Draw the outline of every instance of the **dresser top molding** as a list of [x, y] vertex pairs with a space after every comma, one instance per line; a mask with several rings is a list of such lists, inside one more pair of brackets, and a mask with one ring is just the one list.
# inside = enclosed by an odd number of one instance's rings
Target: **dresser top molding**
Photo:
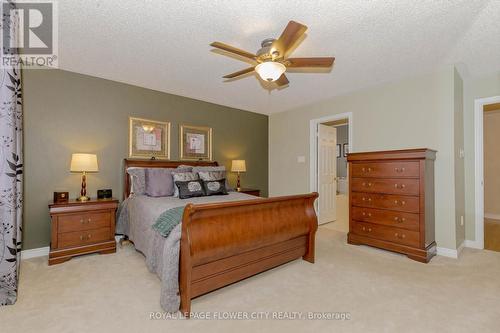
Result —
[[422, 159], [435, 160], [436, 155], [436, 151], [431, 149], [425, 148], [420, 148], [416, 149], [401, 150], [379, 151], [370, 152], [354, 153], [349, 153], [346, 161], [353, 162], [357, 161], [384, 160], [409, 160]]

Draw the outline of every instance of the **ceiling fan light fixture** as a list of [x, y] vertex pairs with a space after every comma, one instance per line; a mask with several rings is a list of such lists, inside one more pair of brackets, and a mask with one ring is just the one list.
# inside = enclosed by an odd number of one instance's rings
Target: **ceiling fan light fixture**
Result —
[[264, 81], [272, 82], [278, 80], [281, 76], [286, 70], [286, 67], [282, 64], [278, 62], [269, 61], [258, 64], [255, 68], [256, 71], [259, 75]]

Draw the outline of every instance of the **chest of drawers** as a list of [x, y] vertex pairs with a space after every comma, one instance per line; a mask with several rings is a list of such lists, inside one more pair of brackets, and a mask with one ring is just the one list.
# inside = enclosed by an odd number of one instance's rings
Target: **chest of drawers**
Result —
[[358, 245], [363, 244], [405, 254], [410, 258], [422, 262], [428, 262], [436, 253], [434, 217], [434, 163], [436, 152], [429, 149], [412, 149], [406, 150], [359, 153], [349, 154], [347, 159], [349, 163], [349, 226], [348, 243]]
[[118, 201], [114, 199], [108, 200], [92, 200], [84, 202], [72, 201], [66, 203], [49, 205], [49, 210], [51, 218], [51, 242], [49, 256], [49, 265], [61, 263], [70, 259], [74, 256], [98, 252], [102, 254], [107, 253], [112, 253], [116, 251], [115, 234], [115, 215], [118, 204]]

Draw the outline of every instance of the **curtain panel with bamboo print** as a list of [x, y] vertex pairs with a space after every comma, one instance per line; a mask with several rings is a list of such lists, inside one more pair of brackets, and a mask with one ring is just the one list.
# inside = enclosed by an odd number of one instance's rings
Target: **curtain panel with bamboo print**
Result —
[[[23, 190], [23, 118], [20, 68], [4, 68], [0, 63], [0, 305], [7, 305], [15, 303], [17, 297], [20, 259], [22, 220]], [[11, 38], [14, 42], [17, 38], [18, 24], [18, 18], [6, 14], [2, 12], [1, 30], [9, 32]], [[4, 53], [11, 52], [2, 45]], [[10, 0], [9, 5], [14, 6]]]

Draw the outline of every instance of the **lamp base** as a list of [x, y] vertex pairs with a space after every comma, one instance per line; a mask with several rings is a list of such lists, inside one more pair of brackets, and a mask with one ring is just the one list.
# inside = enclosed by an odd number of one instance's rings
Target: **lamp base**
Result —
[[84, 202], [86, 201], [89, 201], [90, 199], [90, 197], [86, 196], [81, 196], [79, 197], [75, 200]]

